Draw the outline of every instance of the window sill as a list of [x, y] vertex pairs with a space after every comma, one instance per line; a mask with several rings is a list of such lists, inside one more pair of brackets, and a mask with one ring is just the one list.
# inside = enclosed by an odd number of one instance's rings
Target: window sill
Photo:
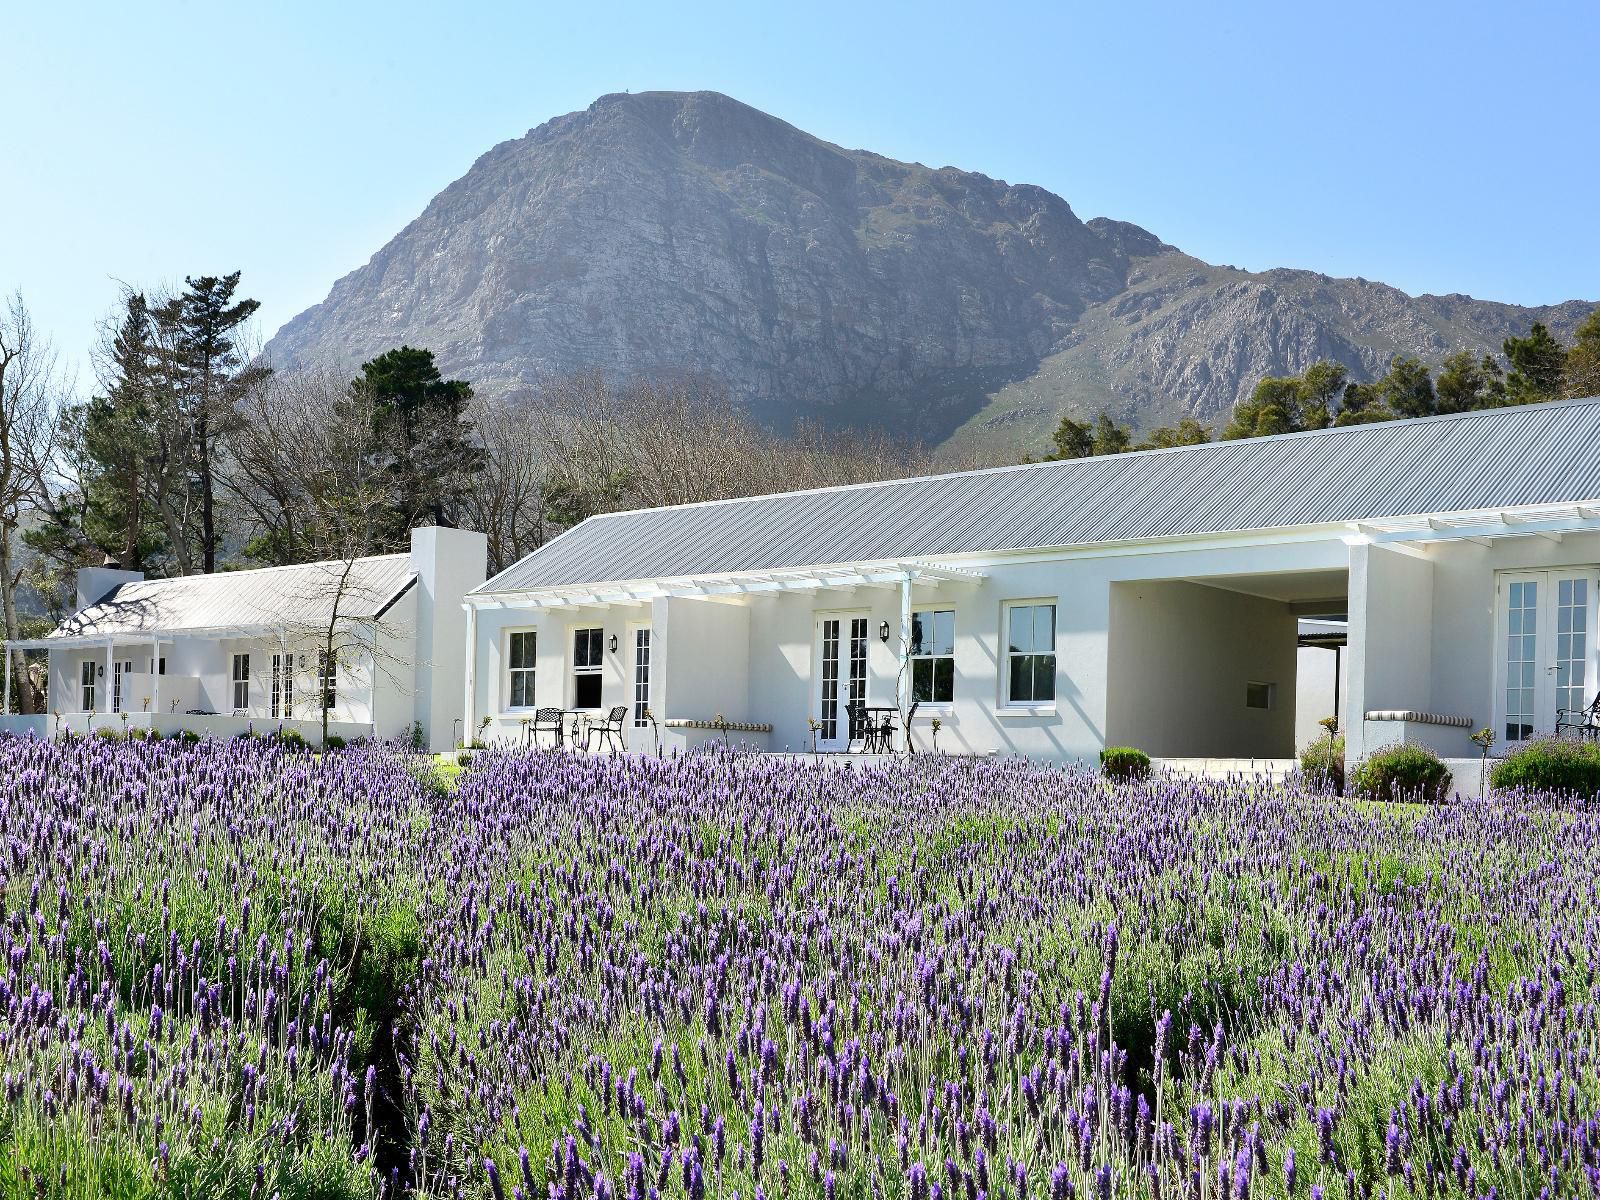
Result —
[[1046, 717], [1052, 717], [1056, 715], [1057, 709], [1055, 704], [1042, 704], [1040, 705], [998, 705], [995, 709], [996, 716], [1003, 719], [1022, 719]]

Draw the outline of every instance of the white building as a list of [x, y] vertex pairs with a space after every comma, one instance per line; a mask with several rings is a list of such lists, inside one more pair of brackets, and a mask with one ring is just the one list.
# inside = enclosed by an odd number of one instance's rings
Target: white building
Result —
[[[466, 623], [462, 597], [486, 575], [486, 542], [480, 533], [432, 527], [413, 530], [410, 552], [302, 565], [148, 580], [138, 573], [97, 567], [78, 572], [77, 611], [43, 639], [10, 643], [21, 648], [48, 650], [49, 714], [35, 717], [0, 716], [0, 728], [46, 734], [102, 728], [152, 728], [166, 734], [184, 728], [221, 737], [247, 730], [295, 729], [312, 741], [320, 738], [326, 701], [329, 735], [401, 737], [420, 725], [429, 746], [448, 750], [459, 738], [460, 701], [466, 673], [460, 657]], [[11, 685], [8, 653], [6, 695]]]
[[[1472, 757], [1471, 731], [1491, 725], [1503, 745], [1554, 726], [1558, 708], [1588, 705], [1597, 690], [1595, 629], [1600, 540], [1600, 401], [1586, 400], [602, 516], [585, 521], [470, 593], [465, 723], [489, 739], [528, 738], [535, 710], [552, 707], [599, 715], [621, 705], [634, 748], [676, 747], [720, 737], [782, 750], [824, 749], [847, 747], [851, 701], [905, 712], [914, 697], [913, 741], [953, 752], [1013, 751], [1053, 758], [1093, 757], [1104, 745], [1134, 745], [1164, 759], [1286, 760], [1337, 702], [1353, 756], [1401, 738], [1426, 742], [1448, 757]], [[1318, 663], [1317, 697], [1300, 704], [1300, 662]], [[1313, 617], [1330, 623], [1302, 649], [1301, 620]], [[1330, 649], [1344, 629], [1336, 693]]]

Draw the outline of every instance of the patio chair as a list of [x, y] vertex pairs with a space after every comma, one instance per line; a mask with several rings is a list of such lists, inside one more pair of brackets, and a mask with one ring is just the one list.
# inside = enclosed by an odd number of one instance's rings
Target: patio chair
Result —
[[1567, 708], [1558, 710], [1556, 730], [1557, 736], [1572, 736], [1588, 740], [1600, 737], [1600, 694], [1597, 694], [1593, 702], [1587, 708], [1575, 709]]
[[846, 707], [848, 726], [846, 752], [853, 752], [857, 740], [862, 743], [863, 752], [871, 752], [874, 740], [874, 730], [863, 701], [849, 702]]
[[619, 705], [611, 708], [604, 721], [592, 722], [586, 728], [584, 743], [586, 750], [591, 748], [591, 741], [598, 737], [601, 749], [609, 745], [615, 751], [624, 750], [624, 723], [628, 710], [626, 705]]
[[538, 734], [547, 733], [552, 735], [552, 746], [558, 748], [564, 744], [565, 736], [565, 726], [563, 709], [552, 707], [536, 709], [530, 731], [533, 742], [537, 746]]

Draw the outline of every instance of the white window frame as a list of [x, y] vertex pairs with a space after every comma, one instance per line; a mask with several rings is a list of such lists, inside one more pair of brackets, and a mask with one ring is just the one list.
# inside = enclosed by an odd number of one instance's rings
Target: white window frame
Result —
[[[951, 628], [949, 653], [914, 653], [916, 646], [915, 640], [907, 649], [908, 668], [911, 699], [917, 702], [921, 708], [950, 708], [954, 705], [955, 682], [955, 632], [956, 610], [954, 606], [918, 608], [913, 613], [913, 632], [918, 619], [938, 616], [943, 613], [949, 613]], [[930, 662], [930, 696], [936, 689], [938, 671], [937, 662], [944, 659], [950, 660], [950, 699], [918, 699], [916, 692], [916, 663], [921, 662]]]
[[[571, 693], [571, 709], [578, 711], [601, 711], [604, 707], [604, 685], [603, 680], [606, 632], [604, 626], [582, 625], [570, 627], [568, 640], [572, 655], [569, 674]], [[578, 679], [590, 676], [597, 677], [600, 690], [596, 704], [588, 706], [580, 705], [578, 701]], [[580, 634], [595, 634], [598, 647], [594, 661], [579, 666], [578, 657], [578, 639]]]
[[[538, 643], [538, 630], [532, 626], [505, 630], [503, 651], [504, 673], [504, 711], [513, 712], [531, 711], [536, 708]], [[532, 665], [524, 667], [513, 666], [513, 647], [518, 636], [526, 636], [533, 639], [533, 654]], [[525, 674], [527, 678], [523, 704], [514, 703], [514, 678], [520, 674]]]
[[86, 712], [96, 711], [95, 707], [97, 696], [96, 677], [98, 666], [93, 657], [83, 660], [80, 669], [79, 677], [81, 711]]
[[235, 711], [248, 711], [251, 668], [251, 654], [246, 651], [232, 654], [230, 672], [232, 708]]
[[[1001, 658], [999, 708], [1015, 712], [1049, 712], [1055, 709], [1059, 692], [1060, 657], [1059, 600], [1053, 597], [1033, 597], [1002, 601], [998, 648]], [[1048, 653], [1052, 659], [1051, 696], [1047, 699], [1015, 700], [1011, 698], [1011, 680], [1013, 657], [1032, 656]], [[1011, 651], [1010, 630], [1013, 610], [1047, 606], [1052, 610], [1050, 650], [1046, 651], [1030, 650], [1015, 654]]]

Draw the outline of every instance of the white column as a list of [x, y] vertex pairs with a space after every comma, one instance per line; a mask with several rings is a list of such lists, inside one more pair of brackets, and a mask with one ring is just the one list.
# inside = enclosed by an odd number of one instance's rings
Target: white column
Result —
[[476, 607], [468, 603], [463, 605], [466, 614], [465, 629], [465, 643], [463, 723], [461, 741], [465, 746], [474, 740], [474, 708], [477, 649], [476, 642]]
[[[152, 684], [152, 712], [155, 716], [161, 713], [160, 701], [160, 675], [161, 660], [159, 639], [152, 641], [152, 649], [151, 670], [153, 679]], [[154, 726], [154, 715], [152, 721], [152, 729]]]
[[900, 624], [897, 672], [897, 693], [899, 697], [902, 730], [905, 746], [909, 751], [911, 740], [907, 717], [910, 708], [911, 688], [909, 664], [912, 617], [912, 594], [914, 574], [908, 571], [902, 578], [900, 598]]
[[0, 699], [0, 713], [9, 714], [11, 710], [12, 672], [12, 650], [9, 643], [3, 643], [5, 660], [4, 669], [4, 688], [3, 699]]
[[108, 639], [105, 650], [104, 681], [103, 694], [107, 701], [104, 712], [112, 712], [115, 706], [113, 702], [115, 677], [114, 658], [114, 643]]

